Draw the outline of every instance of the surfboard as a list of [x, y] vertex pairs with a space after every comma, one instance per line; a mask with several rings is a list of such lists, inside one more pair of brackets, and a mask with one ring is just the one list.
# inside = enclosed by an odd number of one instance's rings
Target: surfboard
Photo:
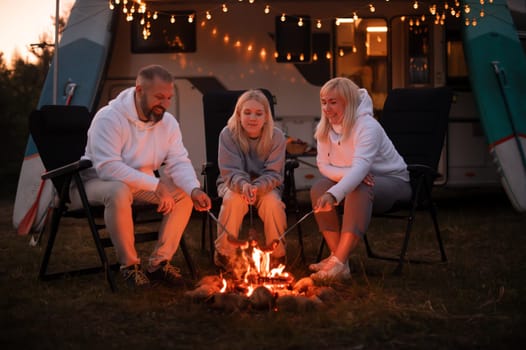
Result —
[[[491, 3], [487, 2], [482, 6], [478, 0], [469, 0], [462, 2], [471, 7], [470, 15], [463, 13], [464, 17], [477, 17], [477, 24], [464, 26], [464, 50], [471, 84], [477, 104], [481, 121], [488, 143], [490, 152], [496, 165], [504, 188], [514, 208], [521, 212], [526, 211], [526, 56], [520, 43], [517, 32], [505, 0], [495, 0]], [[483, 18], [477, 16], [483, 8], [485, 14]]]
[[[77, 0], [72, 8], [70, 16], [59, 43], [58, 58], [58, 67], [54, 66], [54, 61], [48, 72], [37, 107], [53, 104], [53, 92], [54, 70], [58, 69], [58, 99], [57, 104], [69, 104], [86, 106], [89, 110], [93, 110], [109, 54], [111, 42], [111, 28], [113, 13], [109, 8], [107, 2], [90, 0]], [[32, 231], [41, 231], [48, 213], [51, 207], [54, 196], [52, 184], [48, 181], [43, 182], [40, 177], [45, 170], [33, 140], [29, 136], [18, 182], [13, 212], [13, 224], [19, 234], [24, 235]]]

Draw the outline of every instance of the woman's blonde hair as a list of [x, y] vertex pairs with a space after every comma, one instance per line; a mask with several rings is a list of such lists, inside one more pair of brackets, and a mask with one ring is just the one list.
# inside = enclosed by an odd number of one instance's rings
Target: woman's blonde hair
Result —
[[250, 100], [253, 100], [262, 104], [264, 109], [265, 119], [256, 149], [258, 155], [262, 156], [268, 153], [272, 146], [272, 140], [274, 125], [274, 123], [269, 101], [265, 94], [260, 90], [254, 89], [250, 89], [241, 94], [238, 99], [233, 113], [227, 122], [227, 126], [232, 133], [234, 138], [238, 143], [244, 153], [248, 153], [249, 149], [249, 136], [245, 133], [241, 123], [241, 114], [244, 103]]
[[[342, 77], [336, 77], [326, 82], [320, 89], [320, 100], [330, 92], [334, 92], [345, 101], [345, 106], [342, 124], [342, 140], [344, 140], [350, 135], [350, 131], [354, 125], [357, 115], [356, 110], [359, 104], [360, 97], [359, 88], [352, 80]], [[316, 129], [314, 136], [316, 140], [327, 141], [331, 126], [323, 112], [323, 105], [321, 108], [321, 119]]]

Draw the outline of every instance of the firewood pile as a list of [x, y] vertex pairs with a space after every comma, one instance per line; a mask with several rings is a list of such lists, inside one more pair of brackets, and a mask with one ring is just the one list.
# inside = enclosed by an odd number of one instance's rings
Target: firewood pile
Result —
[[302, 278], [296, 282], [283, 280], [271, 281], [258, 281], [259, 285], [251, 283], [247, 285], [241, 282], [228, 281], [221, 276], [204, 276], [197, 284], [195, 289], [185, 292], [185, 296], [193, 302], [201, 302], [206, 304], [210, 309], [228, 313], [243, 311], [270, 311], [303, 312], [315, 311], [337, 301], [339, 297], [335, 290], [328, 286], [316, 286], [310, 277]]

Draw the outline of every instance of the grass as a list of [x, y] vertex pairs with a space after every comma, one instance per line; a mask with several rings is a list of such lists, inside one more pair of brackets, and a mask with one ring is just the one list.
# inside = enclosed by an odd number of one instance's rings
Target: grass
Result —
[[[449, 260], [447, 264], [405, 266], [402, 276], [392, 275], [394, 264], [367, 258], [362, 244], [352, 255], [352, 282], [331, 285], [340, 297], [320, 310], [300, 312], [263, 312], [249, 311], [229, 313], [213, 310], [205, 303], [192, 302], [184, 297], [184, 289], [177, 290], [161, 287], [138, 293], [128, 290], [118, 278], [119, 292], [111, 293], [102, 274], [70, 277], [48, 282], [38, 281], [37, 276], [43, 247], [29, 247], [27, 236], [17, 236], [11, 224], [12, 198], [5, 196], [0, 202], [0, 287], [2, 309], [0, 339], [1, 349], [147, 349], [398, 349], [515, 349], [526, 341], [526, 278], [525, 237], [526, 215], [513, 210], [501, 189], [474, 189], [452, 190], [440, 188], [436, 190], [440, 224]], [[53, 268], [97, 261], [85, 227], [73, 222], [65, 222], [68, 232], [57, 239], [57, 255], [52, 258]], [[374, 219], [369, 230], [369, 238], [377, 249], [391, 249], [399, 246], [404, 224], [384, 219]], [[426, 216], [420, 215], [415, 224], [409, 253], [438, 258], [430, 222]], [[200, 250], [200, 218], [197, 214], [192, 219], [185, 235], [202, 276], [216, 273], [206, 253]], [[319, 241], [315, 222], [311, 217], [302, 225], [308, 262], [314, 261]], [[295, 258], [298, 250], [295, 230], [288, 237], [289, 269], [297, 279], [308, 275], [307, 267]], [[177, 253], [173, 261], [189, 277], [181, 255]], [[139, 247], [144, 258], [152, 247], [147, 244]], [[111, 248], [107, 254], [114, 259]]]

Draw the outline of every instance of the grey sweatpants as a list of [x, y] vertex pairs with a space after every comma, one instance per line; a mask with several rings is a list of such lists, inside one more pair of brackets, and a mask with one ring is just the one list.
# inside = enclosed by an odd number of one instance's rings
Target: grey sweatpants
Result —
[[[315, 219], [321, 232], [327, 231], [334, 232], [350, 232], [360, 237], [363, 237], [369, 225], [372, 213], [380, 213], [385, 212], [391, 208], [396, 201], [410, 199], [412, 190], [409, 183], [396, 178], [375, 175], [374, 180], [374, 186], [368, 186], [362, 182], [355, 190], [347, 194], [345, 198], [339, 205], [343, 205], [343, 214], [341, 226], [336, 206], [331, 211], [315, 213]], [[326, 178], [322, 178], [315, 183], [310, 190], [311, 202], [314, 205], [320, 197], [336, 183]]]

